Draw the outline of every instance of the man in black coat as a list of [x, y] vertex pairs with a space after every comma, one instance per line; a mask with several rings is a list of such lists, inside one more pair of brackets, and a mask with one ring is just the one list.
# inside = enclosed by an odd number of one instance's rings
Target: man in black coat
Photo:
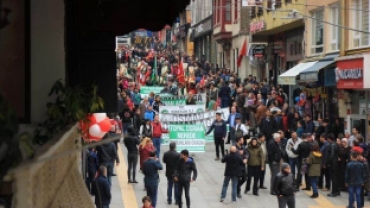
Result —
[[182, 194], [184, 188], [185, 192], [186, 204], [188, 208], [190, 207], [190, 183], [195, 181], [197, 177], [197, 170], [196, 165], [193, 158], [189, 157], [189, 153], [186, 149], [181, 151], [180, 155], [180, 159], [174, 174], [174, 180], [179, 183], [178, 184], [179, 193], [178, 198], [178, 202], [179, 208], [182, 208]]
[[111, 189], [110, 184], [107, 178], [107, 168], [103, 165], [99, 167], [99, 176], [93, 181], [92, 186], [92, 191], [95, 196], [95, 204], [97, 208], [104, 208], [109, 207], [109, 206], [111, 199]]
[[[299, 144], [297, 149], [291, 148], [291, 149], [294, 154], [298, 154], [299, 166], [297, 180], [296, 186], [297, 185], [296, 189], [299, 189], [299, 185], [300, 185], [302, 180], [302, 176], [301, 171], [300, 171], [304, 161], [307, 159], [311, 151], [312, 146], [313, 142], [312, 135], [308, 133], [302, 135], [302, 142]], [[302, 189], [303, 190], [311, 190], [311, 184], [307, 173], [306, 172], [305, 177], [306, 188]]]
[[[138, 183], [135, 178], [136, 176], [136, 167], [138, 160], [138, 145], [140, 144], [140, 140], [138, 136], [135, 131], [134, 127], [133, 126], [129, 126], [127, 132], [128, 130], [128, 136], [124, 138], [124, 143], [128, 151], [127, 153], [128, 165], [127, 173], [128, 175], [128, 183]], [[132, 172], [132, 179], [134, 180], [131, 180], [131, 170]]]
[[262, 134], [264, 134], [266, 138], [266, 143], [268, 144], [273, 140], [272, 138], [272, 134], [276, 132], [278, 130], [277, 127], [276, 120], [272, 117], [271, 112], [268, 108], [266, 112], [266, 117], [262, 119], [260, 126], [260, 130]]
[[325, 161], [327, 166], [330, 170], [330, 173], [332, 185], [331, 193], [327, 196], [333, 197], [340, 196], [339, 183], [339, 171], [345, 171], [343, 170], [339, 170], [338, 164], [339, 164], [338, 158], [339, 152], [339, 147], [334, 136], [335, 135], [331, 133], [327, 135], [327, 139], [330, 144], [330, 147], [326, 148], [328, 152], [325, 152], [327, 160]]
[[249, 156], [249, 154], [247, 150], [244, 145], [244, 141], [243, 137], [238, 137], [240, 138], [236, 138], [236, 144], [235, 146], [237, 150], [237, 152], [242, 159], [243, 161], [244, 162], [240, 164], [240, 167], [238, 177], [237, 193], [237, 197], [240, 198], [242, 197], [240, 193], [241, 191], [241, 187], [246, 180], [246, 164], [248, 160]]
[[278, 199], [279, 207], [284, 207], [289, 206], [287, 207], [291, 208], [295, 207], [295, 199], [294, 180], [294, 176], [292, 175], [290, 166], [286, 163], [283, 163], [281, 168], [281, 172], [276, 176], [273, 187], [274, 191], [276, 194]]
[[[107, 175], [109, 183], [111, 184], [111, 178], [113, 175], [114, 162], [116, 161], [116, 165], [118, 166], [120, 162], [114, 142], [110, 142], [98, 146], [96, 147], [97, 153], [99, 160], [100, 164], [105, 166], [107, 169]], [[103, 138], [103, 140], [106, 139], [110, 138], [108, 132]]]
[[239, 153], [236, 152], [237, 148], [235, 146], [231, 146], [230, 149], [230, 154], [224, 155], [226, 156], [222, 158], [222, 163], [226, 163], [225, 171], [224, 176], [223, 186], [221, 194], [220, 202], [223, 202], [226, 196], [227, 189], [229, 184], [230, 180], [232, 181], [232, 202], [236, 202], [237, 192], [238, 179], [238, 175], [240, 170], [240, 165], [244, 164], [243, 161], [242, 157], [240, 157]]
[[275, 195], [273, 188], [274, 181], [276, 176], [280, 170], [280, 164], [282, 157], [282, 149], [280, 139], [281, 141], [281, 135], [278, 133], [274, 133], [273, 137], [275, 138], [269, 142], [267, 147], [268, 155], [268, 160], [271, 173], [270, 186], [270, 193], [271, 195]]
[[164, 153], [163, 157], [163, 161], [166, 165], [166, 174], [165, 172], [167, 179], [167, 200], [168, 204], [172, 204], [172, 190], [174, 186], [175, 197], [175, 201], [177, 205], [178, 203], [178, 183], [174, 183], [173, 178], [174, 173], [180, 158], [180, 154], [176, 151], [176, 144], [175, 142], [171, 142], [169, 146], [170, 146], [170, 150]]

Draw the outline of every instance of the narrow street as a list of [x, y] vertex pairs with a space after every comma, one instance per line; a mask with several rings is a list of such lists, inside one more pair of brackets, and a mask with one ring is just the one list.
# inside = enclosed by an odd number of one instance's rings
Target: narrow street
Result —
[[[191, 184], [190, 192], [191, 198], [191, 208], [269, 208], [278, 207], [276, 197], [270, 195], [269, 189], [259, 190], [259, 196], [255, 196], [250, 193], [246, 195], [242, 194], [242, 199], [238, 199], [236, 204], [231, 204], [231, 187], [229, 186], [226, 199], [223, 203], [219, 202], [223, 180], [224, 168], [224, 164], [219, 161], [214, 160], [215, 151], [212, 143], [206, 144], [206, 152], [192, 155], [196, 163], [198, 171], [198, 177], [196, 181]], [[137, 172], [137, 178], [138, 184], [127, 184], [126, 149], [121, 142], [121, 150], [119, 154], [120, 157], [124, 156], [120, 164], [117, 169], [117, 176], [113, 180], [111, 208], [121, 208], [123, 203], [124, 208], [142, 207], [141, 198], [146, 195], [143, 185], [143, 174]], [[342, 192], [340, 197], [331, 198], [326, 196], [329, 192], [321, 191], [319, 198], [313, 200], [309, 197], [313, 193], [306, 191], [300, 191], [296, 196], [296, 208], [345, 208], [348, 201], [348, 194]], [[173, 202], [172, 206], [167, 204], [167, 181], [164, 175], [165, 169], [160, 172], [160, 179], [157, 204], [157, 208], [173, 208], [177, 207]], [[270, 177], [269, 168], [267, 168], [265, 186], [269, 188], [269, 183]], [[161, 153], [161, 158], [164, 152], [168, 150], [168, 146], [162, 146]], [[366, 207], [370, 207], [366, 200]], [[136, 168], [139, 170], [139, 166]], [[243, 185], [243, 190], [245, 185]]]

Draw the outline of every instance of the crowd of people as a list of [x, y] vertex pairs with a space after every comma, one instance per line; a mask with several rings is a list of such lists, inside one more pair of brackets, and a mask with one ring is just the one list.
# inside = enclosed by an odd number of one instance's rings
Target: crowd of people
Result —
[[[259, 196], [259, 189], [269, 189], [271, 195], [276, 195], [280, 207], [295, 207], [295, 194], [304, 183], [304, 190], [312, 190], [312, 198], [317, 198], [319, 194], [318, 189], [329, 192], [328, 197], [338, 197], [343, 190], [349, 192], [349, 208], [353, 207], [355, 199], [358, 207], [363, 207], [366, 195], [370, 196], [369, 186], [370, 180], [369, 165], [370, 149], [356, 127], [352, 129], [352, 134], [345, 132], [338, 119], [333, 122], [326, 118], [320, 119], [320, 126], [315, 126], [311, 115], [306, 113], [301, 104], [307, 96], [304, 91], [295, 92], [293, 97], [289, 98], [281, 86], [274, 86], [266, 79], [258, 81], [256, 77], [251, 75], [243, 79], [229, 69], [223, 69], [205, 60], [204, 55], [200, 59], [191, 57], [180, 51], [164, 50], [156, 51], [135, 49], [120, 57], [120, 67], [117, 71], [118, 104], [117, 115], [111, 117], [112, 125], [117, 122], [116, 128], [111, 130], [110, 134], [125, 133], [124, 142], [127, 149], [128, 171], [128, 183], [139, 183], [136, 179], [136, 166], [138, 162], [145, 177], [144, 184], [147, 194], [143, 199], [143, 208], [156, 207], [159, 178], [158, 171], [163, 169], [160, 159], [162, 133], [169, 133], [162, 126], [158, 115], [159, 107], [164, 105], [159, 94], [150, 93], [148, 97], [142, 98], [139, 87], [157, 85], [164, 87], [161, 93], [177, 95], [185, 94], [189, 97], [185, 100], [187, 105], [196, 104], [191, 97], [195, 94], [206, 93], [206, 110], [216, 110], [222, 108], [229, 108], [230, 112], [228, 119], [223, 120], [220, 113], [216, 113], [216, 118], [205, 134], [213, 133], [216, 152], [215, 159], [225, 163], [225, 175], [220, 199], [221, 203], [225, 200], [227, 188], [231, 180], [232, 203], [242, 196], [242, 185], [246, 183], [243, 194], [247, 194], [250, 190], [255, 196]], [[176, 152], [176, 144], [172, 142], [169, 151], [163, 154], [162, 162], [166, 165], [167, 191], [167, 202], [176, 204], [182, 208], [182, 192], [185, 192], [186, 206], [190, 207], [189, 185], [198, 177], [194, 158], [189, 157], [189, 151], [183, 150], [180, 154]], [[96, 150], [89, 151], [89, 178], [95, 178], [95, 173], [99, 172], [97, 184], [104, 191], [105, 197], [95, 197], [97, 207], [108, 207], [111, 195], [107, 188], [111, 182], [110, 178], [113, 174], [114, 161], [118, 166], [117, 143], [100, 145]], [[271, 172], [270, 187], [264, 185], [266, 169], [268, 166]], [[230, 149], [225, 151], [225, 144], [231, 144]], [[289, 99], [294, 99], [293, 105], [289, 106]], [[128, 67], [130, 62], [135, 63], [134, 67]], [[96, 188], [91, 191], [97, 195]], [[98, 167], [101, 163], [106, 167]], [[92, 179], [89, 184], [94, 184]], [[107, 177], [106, 181], [101, 178]]]

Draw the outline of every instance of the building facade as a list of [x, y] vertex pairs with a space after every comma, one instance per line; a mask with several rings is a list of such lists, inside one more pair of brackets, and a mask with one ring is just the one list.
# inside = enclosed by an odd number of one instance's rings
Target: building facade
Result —
[[[251, 38], [250, 47], [251, 52], [250, 55], [254, 62], [253, 66], [255, 67], [258, 72], [257, 74], [262, 79], [268, 79], [272, 83], [277, 84], [277, 77], [282, 73], [299, 62], [303, 57], [303, 51], [304, 21], [301, 19], [297, 19], [289, 16], [289, 11], [297, 10], [299, 12], [304, 13], [306, 1], [300, 0], [293, 2], [289, 0], [283, 3], [280, 1], [255, 1], [255, 7], [252, 6], [249, 14], [251, 19], [249, 26], [249, 30]], [[264, 50], [264, 54], [253, 54], [254, 48], [260, 48]]]
[[205, 0], [203, 1], [194, 1], [191, 6], [192, 12], [192, 19], [190, 40], [194, 42], [194, 50], [193, 55], [200, 60], [204, 55], [204, 59], [212, 63], [216, 63], [216, 54], [215, 41], [212, 35], [213, 31], [212, 0]]

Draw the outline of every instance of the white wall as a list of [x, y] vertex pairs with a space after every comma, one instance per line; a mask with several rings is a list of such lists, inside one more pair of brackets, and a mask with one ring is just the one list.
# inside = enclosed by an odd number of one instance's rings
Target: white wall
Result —
[[48, 94], [54, 82], [59, 79], [65, 79], [65, 61], [64, 38], [64, 0], [32, 0], [31, 3], [31, 123], [43, 121], [46, 117], [46, 104], [49, 100]]

